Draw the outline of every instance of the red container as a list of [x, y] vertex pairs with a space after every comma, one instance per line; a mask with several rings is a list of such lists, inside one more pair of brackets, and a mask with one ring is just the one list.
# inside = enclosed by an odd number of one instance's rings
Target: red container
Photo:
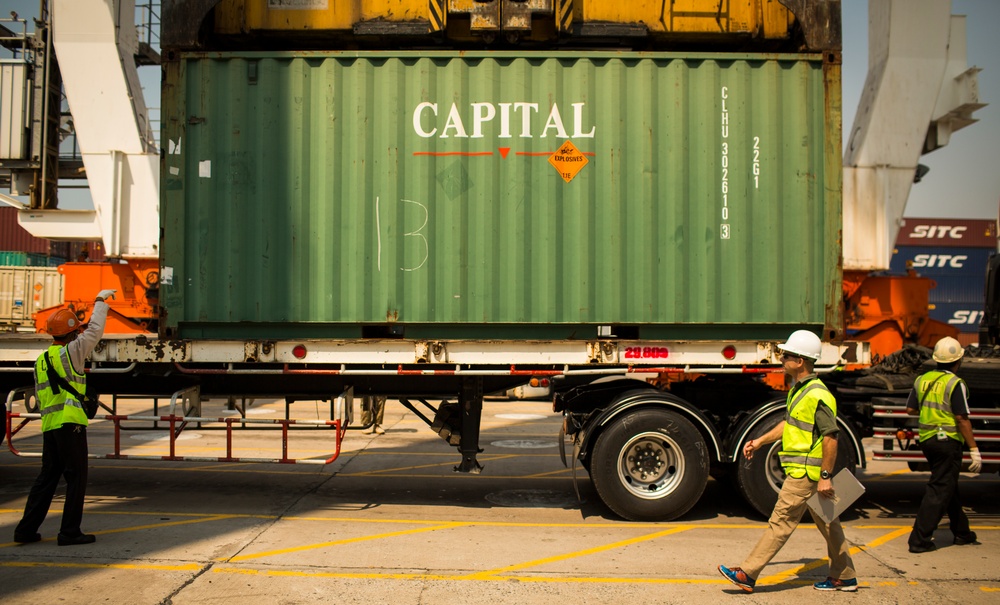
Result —
[[0, 208], [0, 250], [4, 250], [51, 255], [51, 241], [34, 237], [19, 225], [17, 219], [17, 208], [4, 206]]
[[[99, 242], [79, 242], [57, 241], [34, 237], [17, 223], [17, 209], [9, 206], [0, 206], [0, 250], [34, 253], [55, 257], [69, 261], [84, 260], [95, 262], [105, 260], [103, 245]], [[84, 249], [87, 253], [85, 258], [80, 255]]]
[[895, 245], [900, 246], [941, 247], [977, 247], [997, 249], [997, 221], [979, 219], [904, 218]]
[[963, 347], [967, 347], [971, 345], [978, 344], [979, 340], [979, 336], [978, 332], [960, 332], [956, 338]]

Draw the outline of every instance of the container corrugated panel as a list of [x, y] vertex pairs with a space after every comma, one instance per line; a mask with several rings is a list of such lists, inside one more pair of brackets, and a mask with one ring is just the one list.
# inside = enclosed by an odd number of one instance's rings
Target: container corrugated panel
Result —
[[3, 255], [8, 251], [19, 254], [32, 253], [52, 257], [56, 260], [46, 259], [45, 264], [61, 263], [70, 258], [74, 259], [79, 255], [79, 250], [87, 248], [90, 261], [99, 261], [105, 259], [102, 243], [93, 241], [85, 242], [67, 242], [55, 241], [34, 237], [18, 224], [16, 207], [2, 206], [0, 210], [0, 265], [11, 264], [27, 264], [27, 257], [15, 263], [3, 262]]
[[930, 304], [929, 316], [933, 319], [946, 323], [956, 328], [961, 332], [968, 333], [978, 332], [980, 323], [984, 314], [984, 304], [982, 300], [978, 302], [952, 303], [934, 303]]
[[30, 102], [30, 90], [28, 76], [29, 63], [17, 61], [2, 61], [0, 65], [0, 160], [21, 160], [26, 159], [28, 135], [28, 106]]
[[957, 219], [925, 218], [904, 218], [896, 242], [898, 246], [941, 247], [983, 247], [996, 250], [998, 245], [997, 220]]
[[27, 266], [28, 264], [27, 260], [28, 254], [24, 252], [14, 251], [0, 251], [0, 266]]
[[979, 341], [979, 336], [978, 332], [959, 332], [957, 339], [962, 346], [965, 347], [972, 345], [978, 345]]
[[46, 254], [16, 251], [0, 251], [0, 266], [34, 266], [38, 267], [55, 266], [64, 262], [66, 260], [58, 257], [51, 257]]
[[40, 310], [61, 304], [63, 299], [63, 277], [56, 268], [22, 266], [18, 267], [5, 266], [0, 268], [0, 330], [34, 331], [32, 315]]
[[597, 331], [576, 326], [612, 324], [643, 325], [642, 336], [785, 338], [790, 326], [822, 329], [840, 325], [840, 67], [817, 56], [580, 53], [540, 56], [500, 53], [213, 54], [188, 56], [168, 65], [164, 95], [163, 239], [161, 297], [170, 334], [213, 337], [282, 336], [305, 323], [308, 335], [355, 334], [360, 324], [405, 325], [407, 336], [510, 334], [528, 325], [523, 337], [592, 337]]
[[963, 303], [975, 300], [981, 306], [984, 300], [985, 270], [979, 275], [962, 275], [956, 276], [948, 275], [936, 276], [932, 278], [937, 285], [929, 291], [929, 302], [942, 303], [954, 302]]
[[50, 240], [34, 237], [18, 224], [17, 216], [18, 210], [10, 206], [0, 206], [0, 250], [20, 251], [46, 254], [49, 252]]
[[989, 256], [994, 253], [995, 249], [970, 247], [966, 248], [949, 247], [897, 246], [890, 262], [890, 272], [904, 272], [911, 268], [921, 275], [930, 277], [949, 276], [955, 277], [962, 276], [983, 281]]

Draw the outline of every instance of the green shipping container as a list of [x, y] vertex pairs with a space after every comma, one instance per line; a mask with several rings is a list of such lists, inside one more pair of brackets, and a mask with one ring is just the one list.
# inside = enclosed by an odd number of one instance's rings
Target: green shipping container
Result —
[[37, 267], [56, 266], [65, 262], [63, 259], [54, 258], [44, 254], [19, 251], [0, 251], [0, 266], [33, 266]]
[[167, 63], [164, 96], [161, 303], [165, 306], [164, 336], [223, 338], [353, 337], [391, 334], [417, 338], [595, 338], [601, 324], [634, 338], [784, 338], [793, 327], [833, 332], [840, 328], [841, 123], [839, 55], [827, 54], [521, 53], [191, 53]]

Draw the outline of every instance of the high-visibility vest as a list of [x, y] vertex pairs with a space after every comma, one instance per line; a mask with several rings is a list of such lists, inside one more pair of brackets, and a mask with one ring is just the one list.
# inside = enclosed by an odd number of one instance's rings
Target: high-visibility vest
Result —
[[923, 442], [936, 436], [940, 428], [948, 437], [964, 444], [964, 439], [957, 429], [956, 420], [950, 405], [952, 394], [959, 384], [963, 384], [962, 378], [948, 372], [933, 370], [917, 378], [914, 385], [920, 407], [919, 422], [919, 441]]
[[[88, 420], [82, 404], [64, 388], [60, 386], [56, 394], [56, 386], [49, 381], [45, 354], [41, 354], [35, 364], [35, 373], [36, 395], [38, 399], [42, 423], [42, 432], [57, 429], [68, 423], [88, 426]], [[86, 395], [86, 375], [77, 372], [70, 361], [68, 350], [65, 346], [53, 345], [48, 348], [47, 352], [55, 372], [82, 395]]]
[[811, 480], [819, 482], [823, 455], [822, 444], [822, 436], [814, 436], [815, 416], [817, 408], [821, 401], [829, 405], [835, 416], [836, 412], [836, 402], [829, 390], [818, 378], [814, 378], [797, 390], [789, 392], [786, 407], [785, 424], [782, 437], [782, 449], [779, 453], [779, 459], [788, 477], [799, 478], [808, 475]]

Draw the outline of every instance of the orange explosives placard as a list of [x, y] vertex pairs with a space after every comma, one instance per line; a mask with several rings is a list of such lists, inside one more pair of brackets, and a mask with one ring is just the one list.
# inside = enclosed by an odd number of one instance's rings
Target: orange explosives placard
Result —
[[556, 169], [560, 175], [568, 184], [576, 175], [588, 162], [587, 158], [583, 154], [571, 141], [567, 140], [558, 150], [549, 157], [549, 161]]

